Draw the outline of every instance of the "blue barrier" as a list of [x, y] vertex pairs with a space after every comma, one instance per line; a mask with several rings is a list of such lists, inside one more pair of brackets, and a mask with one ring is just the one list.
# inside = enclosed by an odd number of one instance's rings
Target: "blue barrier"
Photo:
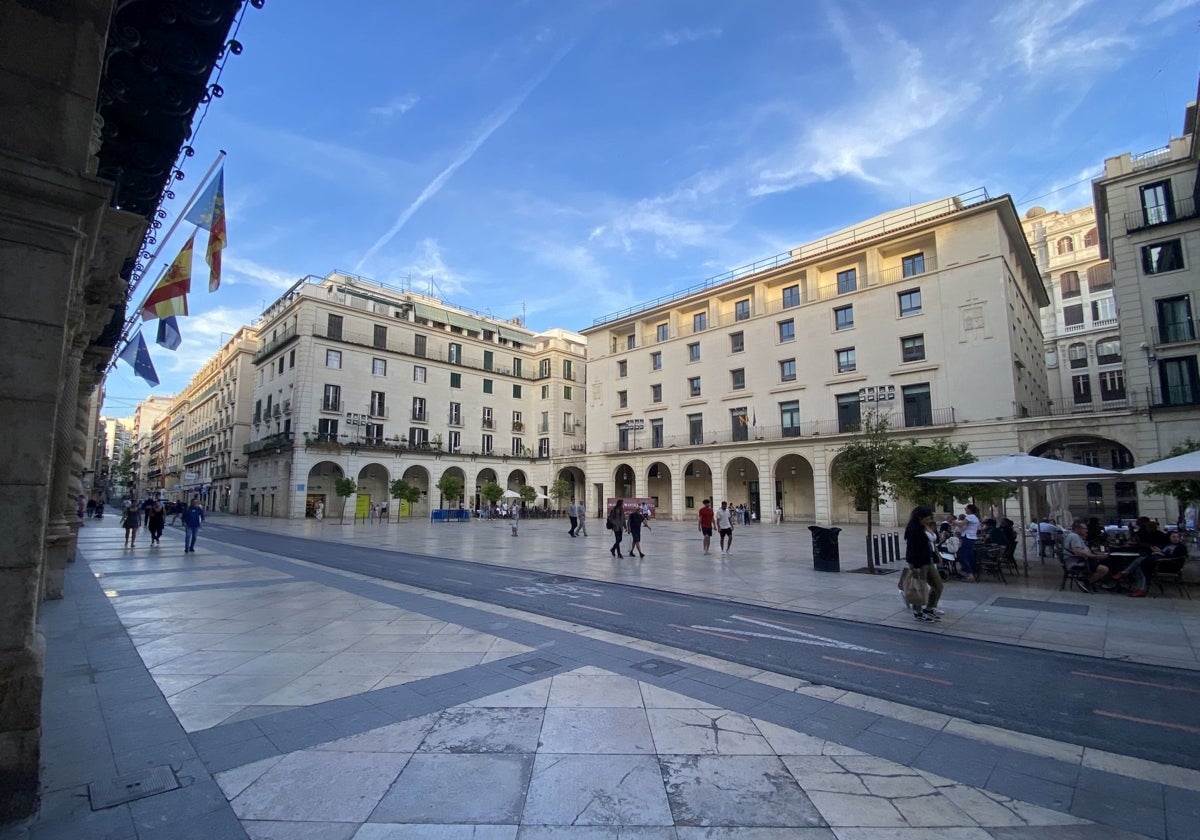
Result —
[[472, 513], [468, 510], [452, 509], [440, 509], [431, 511], [431, 521], [435, 522], [458, 521], [469, 521]]

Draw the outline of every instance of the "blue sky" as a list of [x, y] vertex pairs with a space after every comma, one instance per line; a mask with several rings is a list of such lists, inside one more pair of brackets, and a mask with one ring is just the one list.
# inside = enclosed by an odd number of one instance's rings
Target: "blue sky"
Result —
[[[1083, 0], [999, 2], [940, 0], [837, 2], [678, 0], [487, 0], [405, 3], [390, 0], [287, 0], [248, 10], [238, 36], [245, 52], [230, 59], [220, 80], [226, 94], [212, 105], [196, 137], [171, 220], [220, 149], [224, 149], [228, 236], [223, 287], [208, 295], [199, 236], [194, 289], [179, 351], [151, 347], [163, 394], [178, 392], [238, 325], [248, 323], [296, 279], [340, 269], [434, 293], [450, 302], [507, 318], [523, 314], [530, 329], [583, 329], [599, 316], [682, 288], [894, 208], [983, 186], [993, 195], [1011, 194], [1018, 205], [1068, 209], [1090, 204], [1090, 183], [1108, 156], [1157, 148], [1181, 131], [1184, 105], [1196, 97], [1200, 0]], [[123, 364], [108, 376], [106, 413], [125, 417], [151, 390]], [[169, 263], [191, 230], [184, 224], [163, 250]]]

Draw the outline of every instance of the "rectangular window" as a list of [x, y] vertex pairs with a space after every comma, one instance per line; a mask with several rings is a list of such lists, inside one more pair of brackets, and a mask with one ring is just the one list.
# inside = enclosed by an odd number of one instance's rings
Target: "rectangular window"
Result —
[[844, 373], [856, 371], [856, 357], [855, 348], [844, 348], [836, 351], [837, 373]]
[[1112, 321], [1117, 318], [1115, 299], [1111, 297], [1106, 297], [1097, 299], [1091, 301], [1092, 322]]
[[481, 418], [481, 428], [490, 429], [494, 428], [494, 416], [492, 407], [488, 406], [482, 407]]
[[697, 397], [701, 396], [701, 377], [690, 377], [688, 381], [689, 397]]
[[707, 312], [701, 312], [693, 315], [693, 331], [697, 332], [705, 330], [707, 325]]
[[385, 393], [381, 391], [372, 391], [370, 396], [369, 413], [371, 417], [386, 418], [386, 400]]
[[911, 336], [901, 338], [902, 362], [910, 362], [921, 361], [925, 359], [925, 348], [923, 334]]
[[410, 427], [408, 437], [410, 447], [426, 447], [429, 443], [429, 436], [428, 429], [423, 427]]
[[364, 428], [365, 439], [368, 444], [379, 446], [383, 445], [383, 431], [384, 427], [382, 423], [367, 423]]
[[1122, 362], [1121, 344], [1119, 339], [1112, 339], [1097, 342], [1096, 349], [1097, 363], [1101, 365], [1116, 364]]
[[1200, 377], [1195, 356], [1159, 360], [1159, 377], [1163, 403], [1170, 405], [1194, 405], [1200, 402]]
[[512, 430], [520, 432], [524, 431], [523, 422], [523, 417], [522, 412], [518, 410], [514, 410], [512, 413]]
[[618, 373], [617, 371], [618, 378], [624, 378], [628, 376], [628, 360], [619, 360], [618, 363]]
[[281, 356], [278, 360], [278, 369], [277, 373], [281, 375], [284, 371], [285, 359]]
[[288, 368], [291, 369], [295, 367], [296, 350], [292, 349], [289, 353], [288, 364]]
[[749, 319], [750, 315], [750, 303], [749, 299], [746, 299], [736, 302], [734, 311], [735, 315], [735, 321], [740, 321]]
[[427, 419], [426, 408], [426, 402], [425, 398], [419, 397], [412, 397], [412, 405], [411, 420], [424, 423]]
[[688, 360], [690, 362], [699, 362], [701, 357], [700, 352], [700, 346], [698, 342], [694, 343], [687, 344]]
[[794, 285], [786, 287], [782, 290], [782, 304], [783, 308], [792, 308], [800, 305], [800, 292], [799, 285]]
[[703, 415], [698, 413], [687, 415], [689, 434], [689, 441], [690, 445], [698, 445], [704, 443], [703, 420]]
[[1064, 299], [1076, 298], [1080, 296], [1080, 281], [1078, 273], [1074, 271], [1068, 271], [1059, 276], [1059, 282], [1060, 296]]
[[904, 417], [905, 427], [912, 427], [932, 425], [932, 414], [930, 386], [926, 383], [916, 385], [904, 386], [902, 390]]
[[1175, 216], [1170, 183], [1169, 179], [1142, 186], [1140, 190], [1142, 207], [1145, 226], [1161, 224], [1172, 220]]
[[857, 393], [850, 394], [840, 394], [836, 396], [837, 406], [838, 428], [840, 433], [850, 433], [859, 431], [861, 427], [861, 399]]
[[738, 407], [730, 410], [731, 426], [731, 441], [736, 442], [748, 441], [749, 437], [749, 426], [750, 422], [746, 407]]
[[651, 446], [655, 448], [662, 448], [664, 445], [664, 422], [662, 418], [651, 419], [650, 427], [651, 429]]
[[574, 434], [575, 430], [573, 412], [563, 412], [563, 431], [567, 434]]
[[1068, 348], [1068, 353], [1069, 367], [1075, 369], [1088, 367], [1088, 352], [1086, 344], [1081, 342], [1071, 344]]
[[452, 430], [448, 432], [447, 439], [447, 451], [451, 453], [458, 453], [461, 449], [461, 432], [457, 430]]
[[632, 350], [636, 348], [636, 334], [631, 333], [626, 336], [626, 349]]
[[840, 330], [849, 329], [854, 327], [854, 317], [852, 304], [847, 306], [838, 307], [833, 310], [835, 317], [835, 329]]
[[541, 399], [545, 400], [549, 398], [550, 392], [550, 385], [542, 385], [540, 391], [540, 395]]
[[493, 369], [494, 363], [494, 352], [490, 350], [483, 350], [483, 369], [489, 371]]
[[551, 359], [543, 359], [539, 361], [539, 378], [548, 378], [551, 374]]
[[327, 338], [340, 340], [342, 336], [343, 317], [338, 315], [329, 314], [327, 318]]
[[482, 389], [483, 393], [488, 394], [492, 394], [494, 391], [494, 383], [492, 379], [483, 378]]
[[572, 386], [563, 386], [563, 399], [567, 401], [571, 400], [573, 396], [573, 390]]
[[462, 425], [462, 412], [461, 403], [457, 402], [450, 402], [448, 408], [448, 425], [457, 426]]
[[324, 387], [322, 410], [327, 411], [340, 411], [341, 405], [340, 398], [341, 390], [340, 386], [327, 384]]
[[1084, 323], [1083, 307], [1082, 304], [1074, 304], [1062, 307], [1065, 327], [1080, 326]]
[[795, 359], [787, 359], [779, 362], [780, 372], [780, 377], [782, 382], [790, 382], [796, 380], [796, 366]]
[[851, 268], [837, 273], [837, 284], [838, 294], [843, 294], [855, 291], [857, 287], [856, 276], [856, 269]]
[[416, 334], [414, 337], [414, 355], [424, 358], [427, 354], [427, 337], [422, 334]]
[[631, 430], [624, 422], [617, 425], [618, 451], [628, 451], [630, 447]]
[[520, 377], [522, 374], [522, 359], [518, 357], [513, 357], [513, 375]]
[[790, 342], [795, 339], [795, 328], [794, 319], [789, 319], [778, 322], [778, 335], [780, 343]]
[[1112, 275], [1110, 263], [1106, 261], [1088, 268], [1086, 274], [1089, 291], [1094, 293], [1112, 288]]
[[783, 437], [800, 437], [800, 410], [798, 401], [794, 400], [785, 402], [779, 403], [782, 433]]
[[450, 343], [448, 346], [447, 361], [451, 364], [462, 364], [462, 345], [457, 343]]
[[342, 355], [341, 351], [326, 349], [326, 367], [340, 369], [342, 365]]
[[744, 333], [740, 331], [730, 334], [730, 353], [739, 353], [743, 352], [745, 348], [744, 341]]
[[1099, 374], [1100, 398], [1105, 401], [1116, 400], [1123, 400], [1126, 395], [1122, 369], [1102, 372]]
[[427, 371], [426, 366], [414, 365], [413, 370], [413, 381], [419, 383], [425, 383], [427, 380]]
[[731, 371], [731, 386], [732, 390], [740, 390], [745, 389], [745, 370], [740, 368]]
[[915, 254], [902, 258], [902, 273], [905, 278], [919, 275], [925, 273], [925, 265], [924, 254], [920, 252]]
[[372, 360], [372, 374], [376, 376], [386, 376], [387, 363], [386, 359], [374, 358]]
[[668, 340], [669, 336], [669, 323], [661, 323], [656, 326], [656, 341], [661, 342]]
[[1073, 397], [1074, 404], [1087, 404], [1091, 403], [1092, 399], [1091, 378], [1089, 374], [1079, 374], [1071, 377]]
[[618, 408], [628, 408], [628, 391], [622, 390], [617, 392], [618, 402]]
[[905, 291], [898, 294], [900, 316], [903, 317], [920, 313], [922, 309], [921, 293], [919, 289]]
[[662, 355], [661, 351], [656, 351], [650, 354], [652, 371], [657, 371], [662, 369]]
[[652, 394], [652, 403], [662, 403], [662, 384], [654, 384], [651, 386]]
[[1163, 273], [1178, 270], [1184, 268], [1181, 242], [1178, 238], [1170, 241], [1147, 245], [1142, 247], [1142, 260], [1144, 272], [1149, 275]]
[[550, 430], [549, 411], [542, 411], [540, 414], [540, 421], [538, 425], [538, 434], [547, 434]]
[[384, 325], [373, 325], [373, 346], [377, 348], [386, 349], [387, 345], [387, 327]]
[[1191, 310], [1190, 300], [1187, 296], [1174, 297], [1155, 300], [1157, 315], [1158, 341], [1165, 344], [1191, 340], [1196, 336]]
[[518, 399], [522, 398], [522, 386], [519, 384], [512, 384], [512, 396], [514, 399]]
[[573, 380], [573, 365], [572, 360], [567, 359], [562, 361], [562, 374], [564, 379], [569, 381]]
[[550, 458], [550, 438], [539, 438], [538, 458]]
[[494, 436], [489, 433], [483, 433], [481, 436], [481, 450], [484, 455], [489, 455], [493, 454], [494, 448]]
[[336, 442], [338, 438], [338, 428], [339, 420], [322, 418], [318, 420], [317, 425], [318, 438], [322, 441], [327, 442]]
[[450, 372], [450, 387], [453, 389], [461, 389], [462, 385], [462, 374], [458, 372]]

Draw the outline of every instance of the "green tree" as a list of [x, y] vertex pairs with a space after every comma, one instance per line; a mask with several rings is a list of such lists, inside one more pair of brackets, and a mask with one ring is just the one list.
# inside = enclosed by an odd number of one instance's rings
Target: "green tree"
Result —
[[389, 486], [390, 494], [394, 499], [408, 503], [408, 508], [409, 516], [411, 516], [413, 507], [421, 499], [421, 492], [420, 488], [407, 482], [402, 478], [394, 480]]
[[464, 483], [462, 479], [456, 475], [451, 473], [445, 473], [439, 480], [436, 485], [441, 493], [442, 498], [442, 502], [452, 504], [456, 501], [461, 501], [464, 489]]
[[563, 500], [571, 496], [572, 485], [564, 479], [558, 478], [549, 486], [549, 494], [557, 503], [559, 510], [563, 508]]
[[496, 505], [502, 497], [504, 490], [498, 483], [490, 481], [486, 481], [480, 489], [480, 493], [490, 506]]
[[518, 491], [521, 499], [526, 505], [528, 505], [534, 502], [537, 496], [537, 490], [533, 487], [527, 484], [521, 486]]
[[852, 498], [857, 508], [867, 510], [866, 552], [869, 573], [874, 574], [876, 570], [871, 547], [873, 524], [873, 513], [887, 496], [894, 495], [892, 480], [895, 473], [900, 445], [889, 436], [890, 424], [885, 416], [876, 411], [869, 411], [862, 417], [860, 430], [855, 440], [841, 449], [837, 457], [835, 480]]
[[355, 481], [351, 479], [343, 477], [336, 480], [334, 486], [336, 495], [342, 498], [341, 522], [344, 523], [344, 518], [346, 503], [346, 499], [357, 492], [357, 486]]
[[[1179, 478], [1173, 480], [1153, 482], [1146, 487], [1146, 492], [1150, 494], [1175, 497], [1182, 512], [1191, 502], [1200, 500], [1200, 480]], [[1189, 437], [1171, 449], [1165, 457], [1173, 457], [1200, 450], [1200, 442]]]

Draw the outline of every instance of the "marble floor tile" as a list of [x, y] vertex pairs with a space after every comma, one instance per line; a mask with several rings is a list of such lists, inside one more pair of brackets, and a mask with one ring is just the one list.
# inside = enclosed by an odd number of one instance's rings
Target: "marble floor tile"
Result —
[[414, 753], [442, 714], [438, 712], [421, 716], [316, 746], [313, 750], [326, 751]]
[[657, 752], [661, 755], [673, 754], [690, 755], [712, 754], [731, 755], [775, 755], [774, 751], [748, 716], [722, 709], [648, 709], [647, 714]]
[[346, 697], [372, 690], [380, 682], [376, 676], [334, 675], [305, 675], [292, 680], [285, 685], [253, 702], [257, 705], [312, 705], [330, 700]]
[[543, 710], [531, 708], [494, 708], [459, 706], [445, 710], [430, 730], [419, 748], [419, 752], [464, 753], [534, 753], [538, 748], [538, 739], [542, 726]]
[[655, 754], [654, 744], [645, 710], [638, 708], [592, 708], [550, 707], [545, 710], [538, 749], [548, 753], [573, 754]]
[[658, 762], [653, 756], [607, 755], [561, 755], [539, 753], [536, 757], [527, 800], [522, 817], [524, 823], [539, 825], [574, 826], [583, 825], [632, 826], [671, 826], [673, 822]]
[[455, 755], [418, 753], [413, 755], [370, 817], [371, 822], [451, 824], [516, 824], [521, 820], [522, 808], [526, 806], [533, 756], [526, 754], [469, 754]]
[[663, 781], [676, 825], [690, 826], [747, 826], [818, 827], [825, 825], [822, 814], [797, 783], [779, 758], [774, 756], [679, 755], [660, 757]]
[[548, 706], [594, 707], [598, 706], [613, 707], [644, 707], [638, 680], [611, 674], [583, 674], [569, 673], [553, 677], [548, 702]]
[[287, 755], [248, 786], [231, 803], [238, 818], [244, 820], [281, 820], [307, 822], [362, 822], [368, 818], [408, 761], [408, 755], [389, 753], [350, 753], [302, 751]]

